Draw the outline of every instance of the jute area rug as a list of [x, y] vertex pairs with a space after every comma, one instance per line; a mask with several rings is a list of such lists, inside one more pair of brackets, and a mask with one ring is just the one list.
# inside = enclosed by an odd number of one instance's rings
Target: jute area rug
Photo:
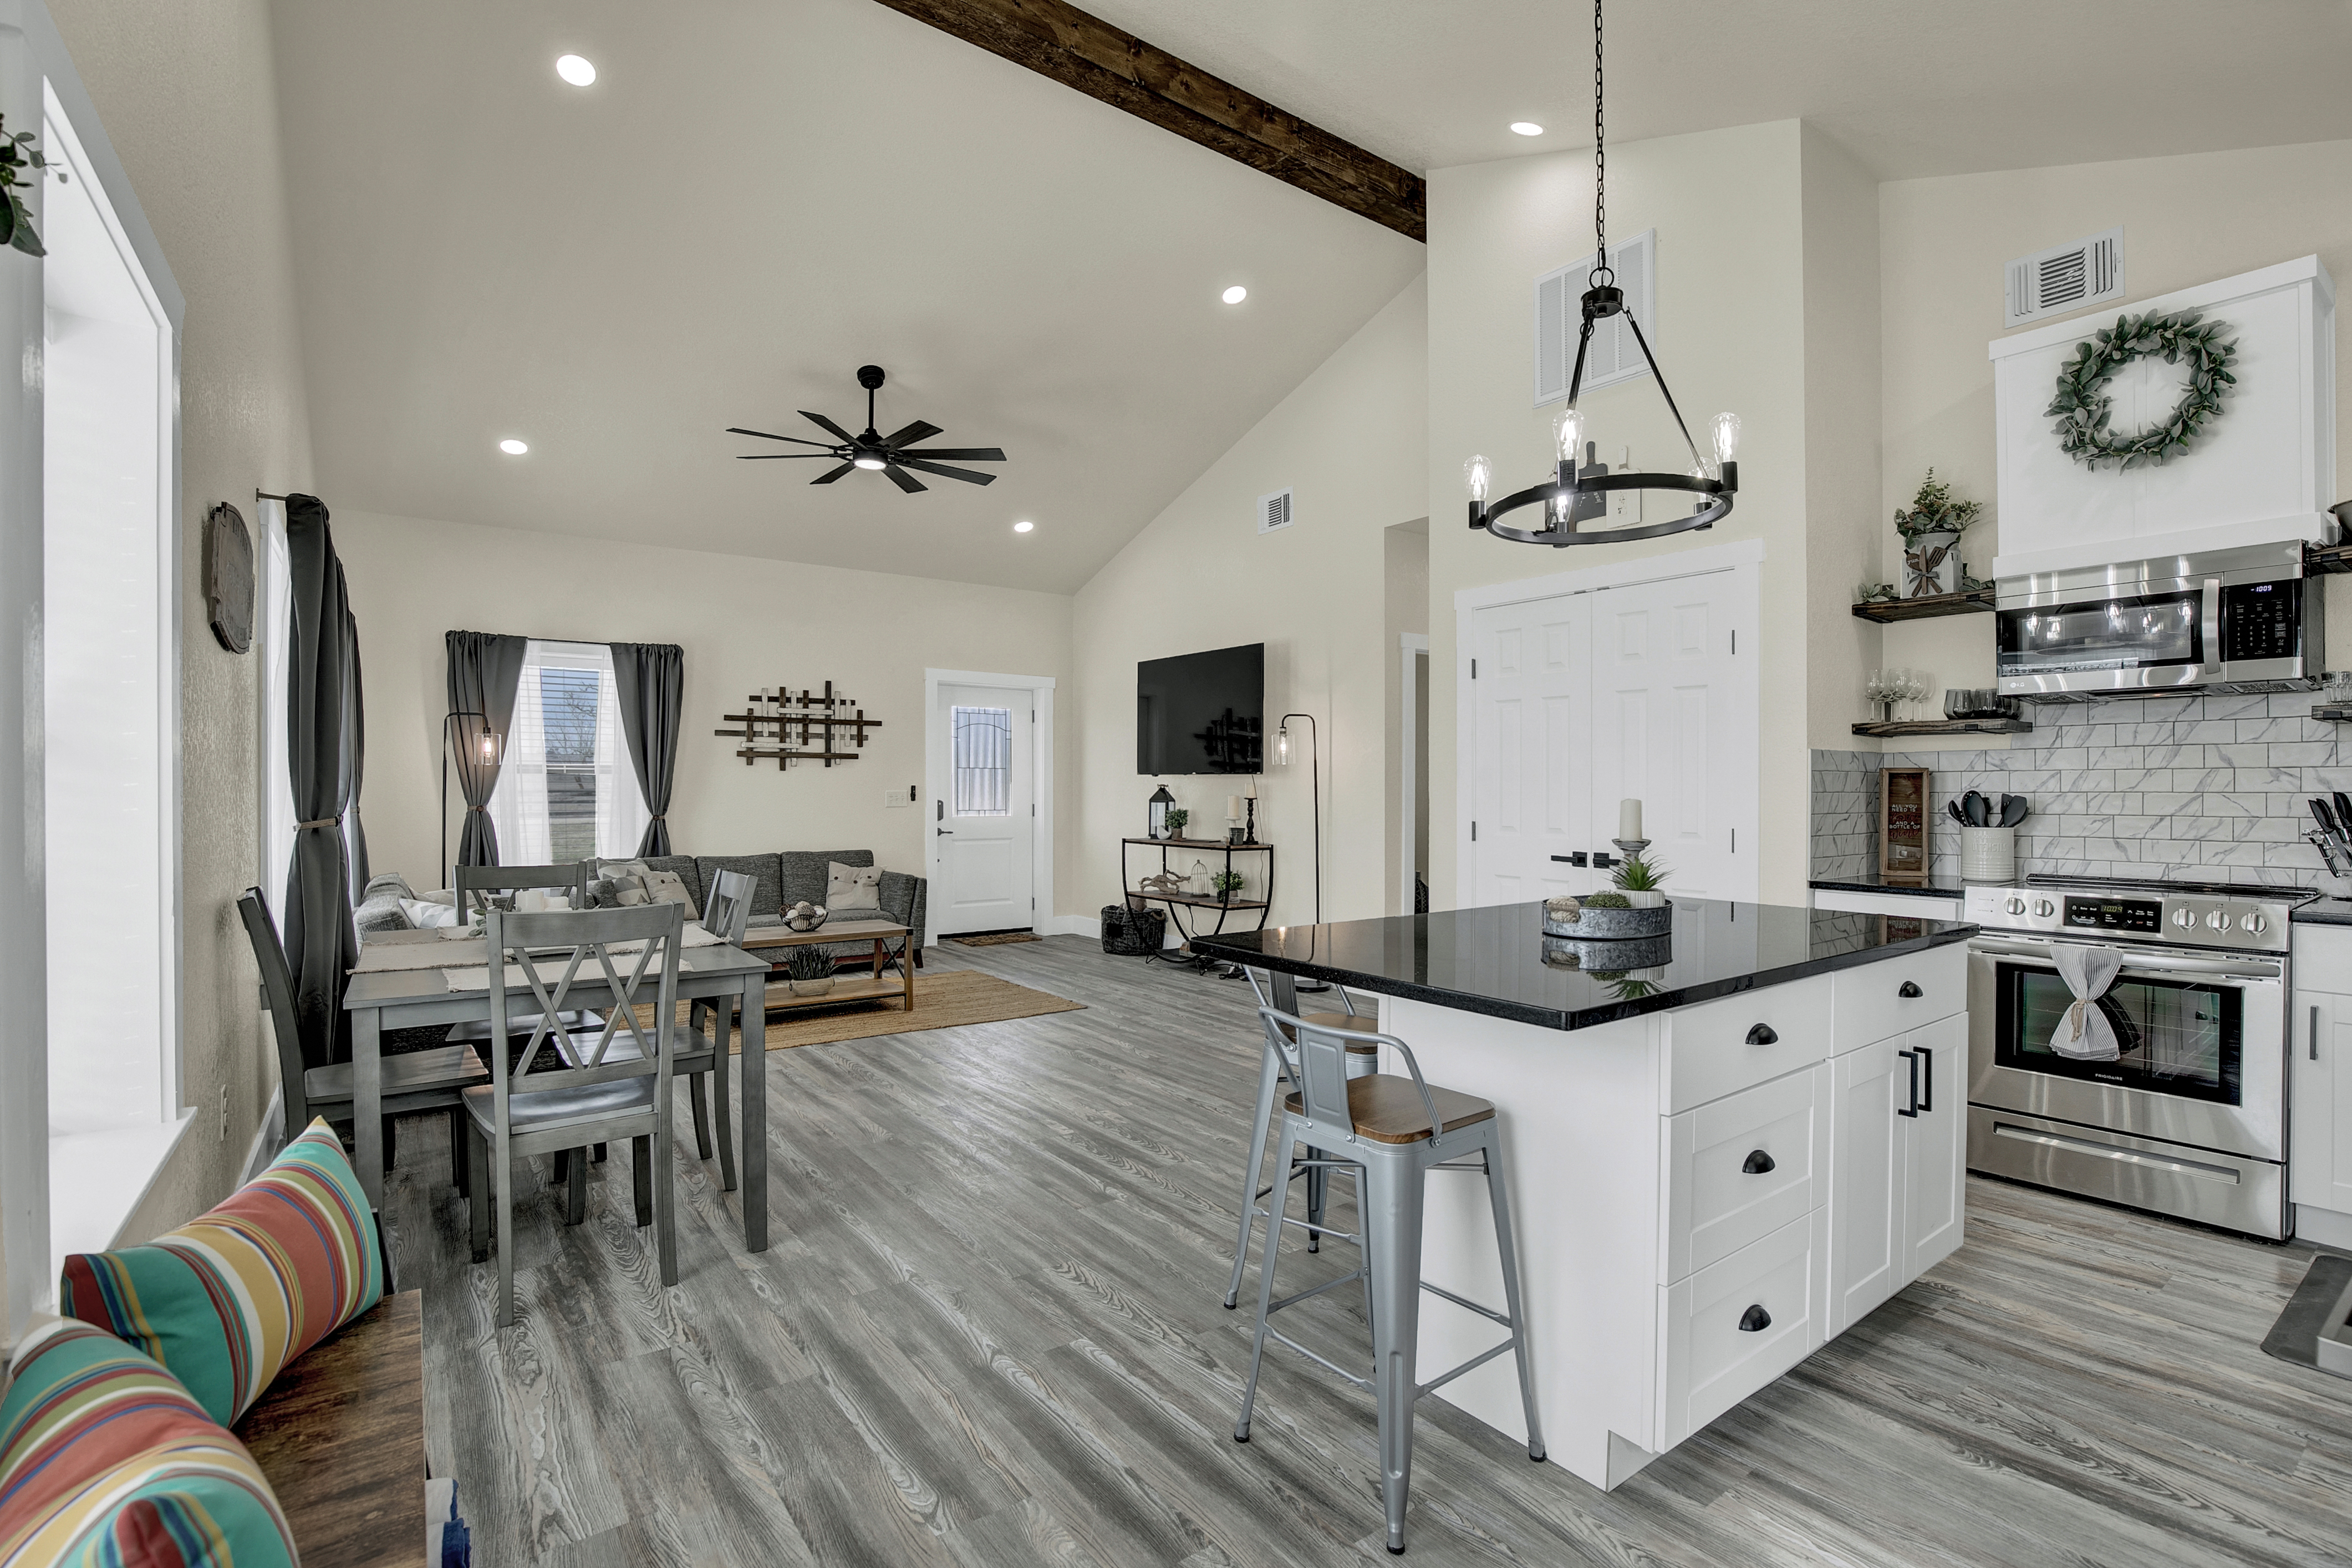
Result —
[[950, 936], [942, 940], [964, 946], [985, 946], [1037, 942], [1041, 939], [1032, 931], [1022, 931], [966, 936]]
[[[765, 1045], [771, 1050], [1008, 1020], [1083, 1009], [1083, 1004], [1023, 986], [978, 971], [953, 970], [917, 973], [915, 1009], [908, 1014], [897, 1000], [846, 1003], [837, 1007], [810, 1006], [772, 1013], [765, 1028]], [[642, 1008], [639, 1015], [650, 1025], [652, 1008]]]

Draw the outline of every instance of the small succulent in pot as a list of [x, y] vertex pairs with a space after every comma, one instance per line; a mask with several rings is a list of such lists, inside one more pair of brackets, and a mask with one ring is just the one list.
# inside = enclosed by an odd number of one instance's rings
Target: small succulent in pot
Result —
[[1189, 810], [1180, 807], [1172, 807], [1164, 814], [1164, 820], [1169, 837], [1180, 840], [1185, 837], [1184, 830], [1189, 821]]
[[787, 948], [783, 961], [790, 989], [794, 995], [811, 996], [826, 994], [834, 987], [834, 957], [822, 944], [806, 944]]
[[1228, 901], [1243, 890], [1245, 879], [1244, 873], [1233, 871], [1221, 871], [1212, 876], [1212, 884], [1215, 892], [1220, 898]]
[[1626, 895], [1631, 908], [1660, 908], [1667, 901], [1663, 884], [1671, 869], [1639, 856], [1630, 856], [1622, 860], [1613, 872], [1614, 886]]
[[801, 900], [789, 907], [783, 913], [783, 923], [792, 931], [803, 932], [817, 930], [824, 924], [827, 918], [827, 909], [806, 900]]

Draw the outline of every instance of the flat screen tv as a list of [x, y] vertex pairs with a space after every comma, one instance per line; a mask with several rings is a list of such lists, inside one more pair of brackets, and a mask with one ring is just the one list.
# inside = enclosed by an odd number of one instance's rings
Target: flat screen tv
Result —
[[1138, 773], [1143, 774], [1256, 773], [1262, 771], [1262, 735], [1264, 724], [1264, 644], [1259, 643], [1139, 663], [1137, 706]]

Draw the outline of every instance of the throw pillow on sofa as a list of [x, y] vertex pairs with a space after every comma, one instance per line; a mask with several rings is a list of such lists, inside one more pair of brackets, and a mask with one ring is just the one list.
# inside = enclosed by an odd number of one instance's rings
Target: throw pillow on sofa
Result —
[[686, 916], [689, 921], [700, 918], [696, 900], [683, 879], [673, 872], [656, 870], [641, 861], [604, 862], [597, 873], [598, 879], [613, 881], [616, 906], [626, 907], [647, 902], [678, 902], [686, 906]]
[[881, 870], [869, 867], [852, 867], [836, 862], [829, 864], [826, 905], [832, 918], [880, 919], [881, 911], [879, 887]]
[[376, 1223], [335, 1133], [321, 1118], [296, 1138], [259, 1176], [203, 1216], [143, 1246], [68, 1257], [60, 1279], [60, 1310], [110, 1331], [168, 1368], [217, 1423], [230, 1426], [260, 1396], [282, 1368], [351, 1319], [374, 1306], [385, 1290]]
[[277, 1568], [297, 1563], [297, 1552], [276, 1496], [245, 1448], [155, 1362], [94, 1326], [65, 1319], [33, 1330], [17, 1347], [6, 1395], [0, 1399], [0, 1565], [101, 1563], [132, 1568]]

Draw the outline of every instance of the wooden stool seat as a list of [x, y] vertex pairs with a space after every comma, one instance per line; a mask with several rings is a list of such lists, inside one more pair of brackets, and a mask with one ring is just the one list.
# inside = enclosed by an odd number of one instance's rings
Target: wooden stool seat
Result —
[[[1381, 1143], [1402, 1144], [1424, 1141], [1433, 1136], [1428, 1112], [1412, 1078], [1399, 1075], [1374, 1074], [1348, 1079], [1349, 1111], [1357, 1134]], [[1447, 1132], [1494, 1118], [1496, 1110], [1490, 1101], [1431, 1085], [1428, 1093]], [[1302, 1099], [1296, 1091], [1288, 1096], [1285, 1107], [1293, 1114], [1302, 1113]]]
[[[1318, 1027], [1357, 1033], [1370, 1033], [1376, 1027], [1377, 1020], [1367, 1016], [1339, 1013], [1306, 1013], [1299, 1016], [1303, 1023]], [[1373, 1056], [1378, 1055], [1378, 1047], [1370, 1042], [1349, 1041], [1346, 1047], [1350, 1055]]]

